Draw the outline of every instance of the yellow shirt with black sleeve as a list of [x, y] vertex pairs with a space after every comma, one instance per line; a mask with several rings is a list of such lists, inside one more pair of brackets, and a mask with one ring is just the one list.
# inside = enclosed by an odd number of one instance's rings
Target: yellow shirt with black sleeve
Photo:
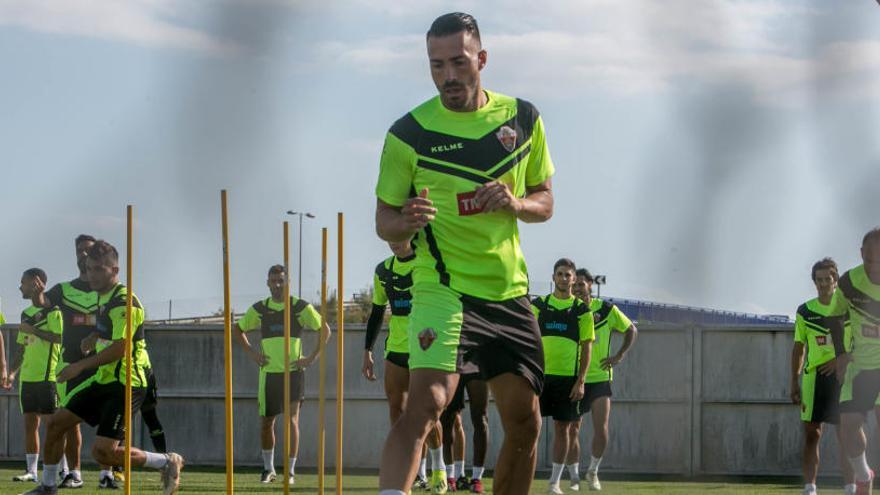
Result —
[[577, 376], [579, 369], [581, 357], [581, 343], [585, 341], [593, 341], [595, 338], [593, 318], [588, 306], [574, 296], [564, 299], [559, 299], [552, 294], [541, 298], [537, 298], [532, 301], [532, 311], [536, 316], [541, 333], [544, 352], [545, 370], [546, 375], [573, 377]]
[[395, 256], [391, 256], [376, 267], [374, 278], [373, 305], [383, 308], [390, 304], [391, 310], [391, 315], [389, 323], [389, 332], [385, 345], [386, 356], [388, 352], [405, 353], [409, 352], [408, 326], [412, 295], [411, 290], [413, 282], [412, 277], [413, 257], [402, 260]]
[[[269, 362], [261, 368], [261, 372], [272, 373], [284, 373], [284, 303], [275, 301], [270, 297], [252, 305], [237, 323], [240, 329], [245, 332], [260, 330], [262, 353], [269, 358]], [[302, 348], [301, 337], [304, 329], [316, 331], [321, 328], [321, 316], [312, 305], [291, 295], [290, 300], [290, 370], [296, 370], [295, 361], [302, 356]]]
[[[24, 352], [19, 374], [20, 382], [56, 382], [56, 370], [60, 357], [60, 344], [47, 341], [37, 336], [19, 331], [16, 342], [24, 347]], [[21, 321], [37, 329], [54, 334], [61, 337], [63, 328], [63, 321], [61, 312], [57, 307], [49, 308], [36, 307], [32, 305], [24, 310], [21, 315]]]
[[88, 283], [77, 278], [68, 282], [58, 283], [45, 293], [52, 305], [57, 307], [61, 310], [64, 321], [64, 326], [61, 345], [62, 353], [61, 359], [63, 364], [59, 370], [68, 364], [79, 361], [86, 357], [82, 352], [80, 342], [97, 330], [96, 321], [96, 315], [98, 307], [98, 295]]
[[880, 369], [880, 285], [872, 283], [868, 278], [863, 264], [846, 272], [840, 278], [832, 300], [829, 314], [837, 316], [848, 316], [851, 339], [853, 361], [849, 366], [859, 370]]
[[592, 346], [590, 366], [585, 381], [587, 383], [595, 383], [613, 380], [613, 369], [604, 370], [601, 365], [603, 360], [607, 358], [610, 354], [612, 331], [624, 333], [632, 326], [632, 322], [617, 306], [610, 302], [596, 298], [590, 298], [590, 309], [593, 315], [595, 327], [596, 338]]
[[490, 301], [502, 301], [526, 295], [528, 290], [527, 268], [520, 246], [517, 218], [506, 211], [485, 212], [474, 202], [475, 188], [496, 180], [508, 185], [514, 196], [525, 197], [527, 187], [537, 186], [551, 177], [554, 170], [544, 133], [544, 124], [536, 108], [530, 102], [485, 90], [488, 102], [474, 112], [454, 112], [444, 107], [438, 95], [425, 102], [394, 123], [386, 135], [376, 192], [377, 197], [387, 204], [398, 208], [424, 188], [429, 188], [428, 197], [437, 209], [435, 219], [414, 237], [415, 258], [413, 272], [414, 286], [425, 283], [442, 284], [459, 293]]
[[[795, 324], [794, 341], [803, 344], [806, 350], [806, 359], [804, 365], [804, 371], [811, 374], [817, 367], [829, 361], [835, 357], [835, 352], [831, 332], [833, 325], [845, 324], [845, 316], [832, 316], [832, 304], [824, 305], [815, 297], [799, 306], [796, 313]], [[848, 324], [845, 328], [844, 342], [848, 342], [849, 331]]]
[[[116, 341], [124, 340], [128, 331], [127, 314], [127, 298], [128, 290], [123, 284], [117, 284], [110, 292], [98, 295], [98, 307], [96, 315], [96, 324], [99, 335], [95, 351], [100, 352]], [[144, 329], [145, 313], [142, 305], [136, 296], [132, 294], [132, 387], [143, 388], [147, 387], [147, 379], [145, 371], [149, 362]], [[119, 360], [104, 364], [98, 368], [95, 378], [97, 384], [119, 383], [125, 385], [127, 378], [126, 364], [124, 357]]]

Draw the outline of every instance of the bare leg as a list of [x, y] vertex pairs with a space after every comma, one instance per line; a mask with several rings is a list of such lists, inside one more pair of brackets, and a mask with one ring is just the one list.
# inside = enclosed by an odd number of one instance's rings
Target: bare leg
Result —
[[410, 371], [409, 397], [406, 409], [390, 430], [383, 449], [380, 471], [380, 489], [390, 489], [406, 491], [411, 487], [416, 475], [423, 441], [440, 417], [441, 413], [451, 399], [458, 381], [459, 375], [436, 370], [428, 369], [415, 369]]
[[469, 407], [470, 416], [473, 428], [473, 465], [477, 467], [483, 467], [485, 463], [486, 454], [488, 450], [489, 441], [488, 418], [488, 386], [484, 380], [471, 379], [466, 386], [469, 399], [470, 400]]
[[569, 447], [568, 454], [566, 457], [565, 463], [569, 465], [578, 463], [580, 458], [580, 448], [579, 435], [581, 424], [581, 418], [571, 423], [569, 430]]
[[563, 464], [567, 456], [569, 447], [569, 429], [570, 422], [553, 420], [554, 430], [553, 449], [552, 462], [558, 464]]
[[274, 432], [275, 418], [274, 416], [271, 417], [261, 416], [261, 446], [263, 450], [269, 450], [274, 449], [275, 443], [275, 436]]
[[505, 435], [500, 451], [495, 471], [494, 493], [508, 495], [528, 494], [534, 475], [537, 457], [536, 448], [541, 425], [538, 398], [528, 381], [522, 377], [511, 373], [504, 373], [490, 380], [489, 385], [495, 398]]
[[299, 442], [299, 422], [300, 402], [297, 401], [290, 404], [291, 411], [290, 420], [291, 421], [290, 428], [290, 451], [289, 453], [291, 457], [297, 457]]
[[[805, 483], [815, 484], [819, 465], [819, 444], [822, 432], [822, 423], [804, 422], [804, 431], [805, 441], [802, 462], [802, 467]], [[850, 465], [844, 456], [843, 464]]]
[[40, 416], [35, 413], [24, 413], [24, 423], [23, 421], [25, 440], [25, 452], [28, 454], [39, 454], [39, 438]]
[[593, 457], [599, 458], [603, 456], [607, 446], [609, 435], [609, 421], [611, 406], [610, 398], [606, 396], [598, 398], [592, 402], [591, 408], [594, 432], [591, 451]]
[[461, 461], [465, 460], [466, 444], [465, 434], [460, 413], [455, 416], [455, 421], [453, 427], [453, 461]]
[[[841, 469], [845, 484], [851, 484], [855, 482], [853, 468], [848, 460], [844, 450], [844, 441], [841, 427], [837, 426], [835, 429], [837, 436], [840, 453], [840, 457]], [[862, 428], [862, 436], [864, 432]], [[818, 461], [817, 463], [817, 469], [818, 467]]]
[[80, 470], [81, 466], [81, 455], [82, 437], [79, 423], [78, 423], [65, 433], [65, 442], [64, 451], [67, 459], [68, 465], [71, 470]]

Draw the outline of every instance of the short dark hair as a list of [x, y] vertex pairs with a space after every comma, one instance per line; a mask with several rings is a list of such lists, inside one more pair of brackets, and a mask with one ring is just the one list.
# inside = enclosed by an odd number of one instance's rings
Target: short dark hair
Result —
[[442, 15], [434, 20], [429, 29], [426, 35], [426, 39], [432, 37], [440, 37], [465, 32], [471, 35], [480, 43], [480, 34], [478, 25], [476, 19], [469, 14], [458, 12], [453, 12]]
[[29, 277], [34, 278], [38, 278], [43, 284], [47, 284], [47, 276], [44, 270], [37, 268], [29, 268], [23, 272], [23, 275]]
[[559, 258], [554, 265], [553, 269], [554, 273], [560, 267], [570, 268], [572, 270], [576, 270], [577, 268], [575, 264], [571, 259], [567, 258]]
[[270, 276], [274, 274], [282, 274], [286, 273], [285, 267], [283, 265], [277, 264], [272, 266], [271, 266], [268, 271], [268, 275], [266, 276]]
[[583, 277], [589, 282], [593, 282], [593, 277], [589, 270], [585, 268], [581, 268], [576, 270], [576, 277]]
[[830, 269], [832, 273], [832, 277], [836, 280], [839, 278], [838, 267], [835, 261], [830, 257], [826, 257], [814, 263], [812, 267], [811, 274], [812, 280], [815, 281], [817, 271], [823, 269]]
[[108, 264], [112, 266], [118, 266], [118, 251], [113, 245], [103, 240], [96, 240], [94, 244], [88, 249], [87, 257], [99, 261], [107, 266]]
[[78, 246], [80, 243], [85, 242], [96, 242], [96, 238], [92, 236], [87, 234], [81, 234], [76, 237], [75, 242], [75, 246]]
[[876, 227], [871, 230], [867, 232], [863, 238], [862, 246], [866, 246], [870, 242], [875, 242], [880, 241], [880, 227]]

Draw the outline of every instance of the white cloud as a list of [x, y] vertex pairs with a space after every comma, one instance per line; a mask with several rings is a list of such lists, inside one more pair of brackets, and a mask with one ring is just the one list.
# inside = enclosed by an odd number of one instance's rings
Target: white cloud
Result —
[[[589, 89], [600, 89], [614, 94], [657, 93], [685, 86], [705, 84], [749, 89], [760, 102], [776, 104], [795, 104], [815, 96], [816, 91], [843, 98], [880, 99], [880, 41], [867, 40], [832, 43], [814, 50], [805, 46], [806, 34], [823, 13], [814, 10], [777, 2], [742, 2], [726, 0], [618, 1], [600, 0], [592, 2], [552, 2], [538, 6], [532, 2], [504, 2], [504, 9], [492, 9], [494, 32], [483, 27], [484, 46], [490, 51], [489, 68], [484, 75], [490, 85], [493, 80], [504, 81], [504, 90], [521, 94], [566, 98]], [[424, 77], [426, 66], [422, 29], [419, 25], [416, 34], [387, 36], [345, 43], [339, 42], [321, 44], [319, 51], [365, 74], [393, 74], [397, 77]], [[371, 8], [401, 16], [418, 16], [414, 8], [398, 9], [381, 2]], [[485, 3], [473, 4], [475, 16], [487, 8]]]
[[233, 43], [221, 40], [207, 33], [173, 22], [178, 4], [169, 0], [66, 0], [62, 1], [44, 0], [14, 0], [0, 2], [0, 25], [18, 26], [45, 33], [76, 35], [98, 38], [120, 40], [147, 46], [159, 46], [220, 54], [237, 52], [240, 48]]

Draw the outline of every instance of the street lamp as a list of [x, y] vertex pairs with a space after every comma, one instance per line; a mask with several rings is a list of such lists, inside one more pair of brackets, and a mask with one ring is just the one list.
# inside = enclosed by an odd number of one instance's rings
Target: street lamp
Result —
[[594, 277], [593, 284], [597, 286], [597, 298], [602, 296], [601, 295], [601, 286], [606, 284], [606, 276], [604, 275], [595, 275]]
[[310, 218], [315, 218], [314, 214], [307, 212], [298, 212], [289, 210], [285, 213], [289, 215], [297, 215], [299, 218], [299, 242], [298, 265], [298, 298], [302, 299], [302, 226], [303, 216]]

